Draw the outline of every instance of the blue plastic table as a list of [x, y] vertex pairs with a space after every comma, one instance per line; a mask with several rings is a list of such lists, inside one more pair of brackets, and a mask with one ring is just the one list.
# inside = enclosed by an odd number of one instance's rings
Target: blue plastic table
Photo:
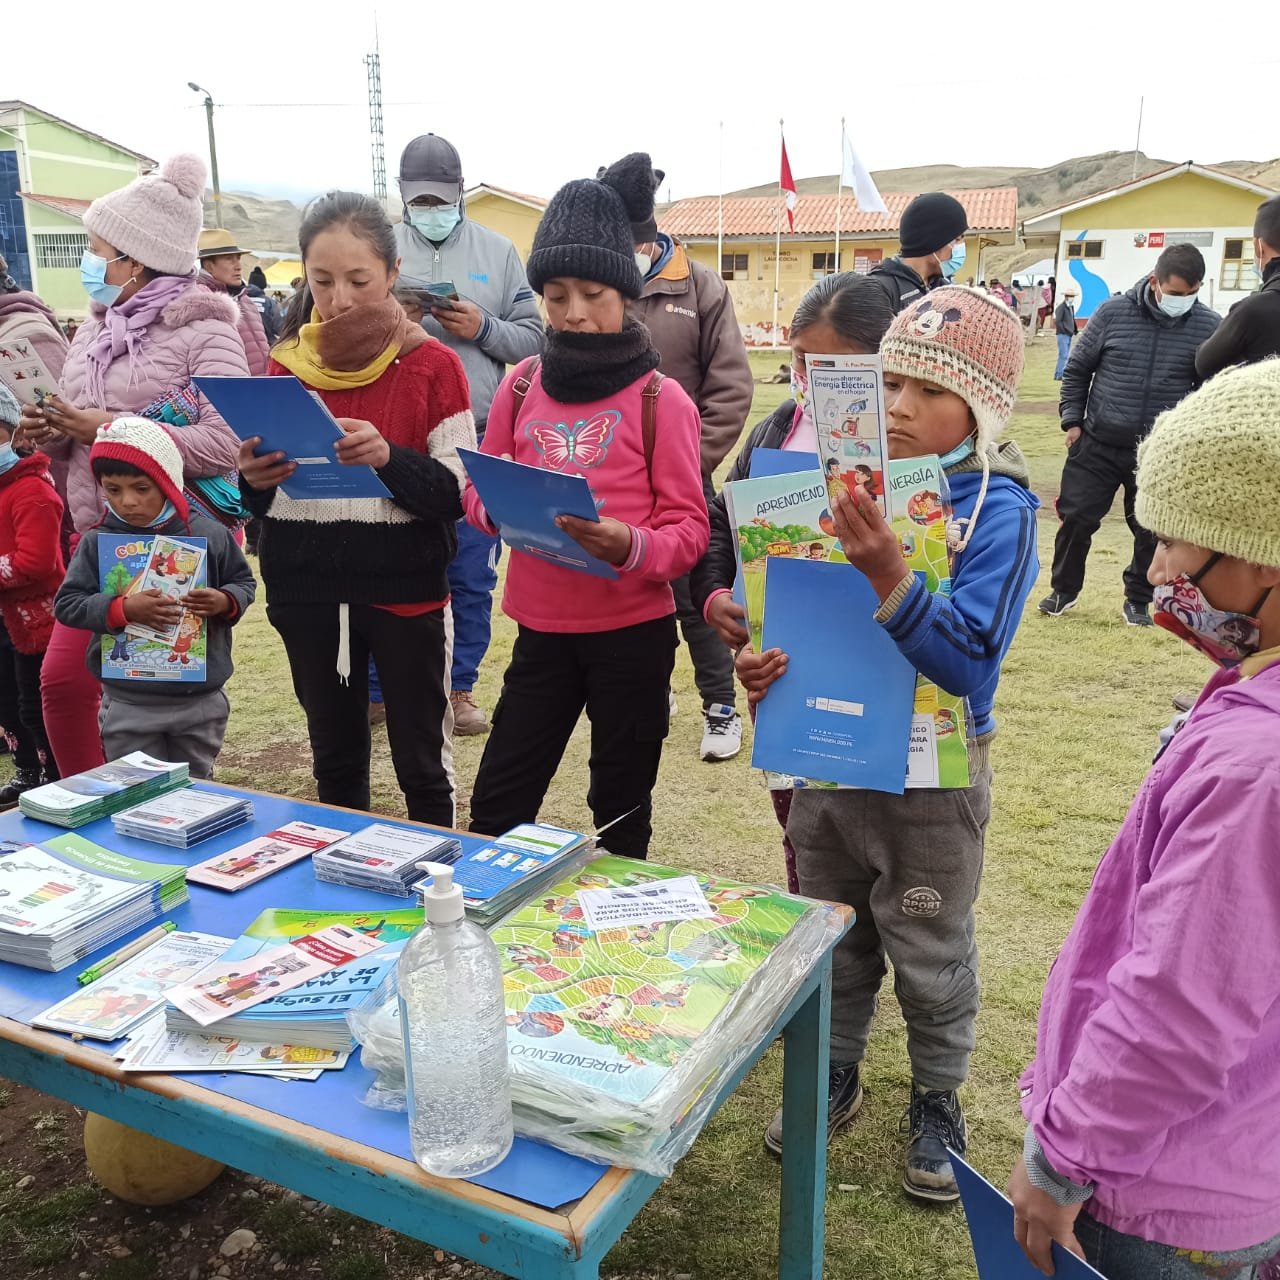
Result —
[[[123, 1073], [104, 1048], [29, 1027], [31, 1017], [74, 988], [81, 962], [53, 975], [0, 962], [0, 1076], [25, 1084], [509, 1275], [540, 1280], [598, 1277], [601, 1260], [662, 1182], [657, 1176], [594, 1164], [519, 1138], [508, 1161], [476, 1183], [438, 1179], [421, 1171], [409, 1158], [405, 1116], [370, 1110], [359, 1103], [370, 1077], [355, 1061], [313, 1083], [287, 1082], [234, 1073], [179, 1075]], [[718, 1109], [781, 1031], [785, 1044], [784, 1092], [788, 1135], [782, 1164], [779, 1275], [783, 1280], [821, 1280], [825, 1223], [826, 1117], [831, 952], [817, 956], [799, 992], [715, 1101]], [[234, 895], [191, 885], [192, 903], [170, 914], [180, 927], [234, 935], [266, 906], [386, 909], [400, 900], [316, 883], [308, 860]], [[373, 820], [371, 815], [202, 783], [203, 788], [247, 794], [255, 800], [255, 821], [184, 852], [118, 837], [108, 820], [78, 829], [87, 839], [158, 861], [198, 862], [295, 818], [353, 831]], [[61, 831], [10, 812], [0, 816], [0, 838], [37, 842]]]

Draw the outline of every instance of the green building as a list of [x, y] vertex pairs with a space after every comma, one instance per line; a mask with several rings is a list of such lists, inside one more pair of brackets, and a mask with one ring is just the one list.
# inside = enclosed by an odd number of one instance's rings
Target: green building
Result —
[[40, 295], [62, 320], [85, 317], [88, 300], [80, 283], [79, 264], [88, 240], [80, 220], [92, 199], [123, 186], [156, 166], [155, 160], [21, 101], [0, 101], [0, 249], [16, 282]]

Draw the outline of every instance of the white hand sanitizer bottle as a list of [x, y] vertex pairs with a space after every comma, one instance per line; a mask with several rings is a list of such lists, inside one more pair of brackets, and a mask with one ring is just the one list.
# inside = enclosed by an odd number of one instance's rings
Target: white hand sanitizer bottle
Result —
[[399, 1001], [405, 1052], [407, 1097], [413, 1157], [426, 1172], [442, 1177], [469, 1178], [490, 1170], [507, 1156], [513, 1141], [504, 998], [499, 952], [487, 933], [465, 918], [462, 890], [453, 883], [453, 867], [424, 861], [418, 865], [433, 876], [429, 885], [421, 886], [427, 923], [407, 941], [398, 964]]

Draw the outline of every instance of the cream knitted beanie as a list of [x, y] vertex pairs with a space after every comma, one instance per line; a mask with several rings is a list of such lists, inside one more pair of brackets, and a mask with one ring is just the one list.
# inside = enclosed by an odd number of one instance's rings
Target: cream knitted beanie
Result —
[[927, 381], [957, 393], [969, 405], [977, 424], [979, 451], [999, 437], [1013, 409], [1024, 361], [1024, 346], [1020, 321], [1007, 306], [985, 293], [954, 285], [934, 290], [895, 317], [880, 347], [885, 372]]
[[185, 275], [195, 270], [198, 237], [203, 224], [204, 162], [194, 154], [178, 154], [165, 161], [157, 172], [139, 177], [126, 186], [94, 200], [82, 218], [85, 228], [122, 253], [160, 274]]
[[1225, 371], [1161, 415], [1138, 451], [1136, 517], [1145, 528], [1164, 536], [1178, 539], [1257, 565], [1280, 568], [1280, 357]]

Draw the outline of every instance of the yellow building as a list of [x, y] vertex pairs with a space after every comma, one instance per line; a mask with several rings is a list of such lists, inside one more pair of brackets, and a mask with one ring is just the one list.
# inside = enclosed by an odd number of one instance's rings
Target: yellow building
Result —
[[1179, 243], [1195, 244], [1205, 258], [1207, 272], [1200, 300], [1224, 315], [1233, 303], [1256, 288], [1251, 230], [1258, 205], [1276, 194], [1274, 190], [1223, 171], [1187, 162], [1026, 219], [1021, 228], [1026, 247], [1056, 258], [1058, 278], [1069, 276], [1081, 291], [1078, 316], [1085, 319], [1112, 294], [1127, 290], [1138, 280], [1151, 274], [1162, 248]]
[[[658, 216], [660, 229], [679, 238], [694, 259], [715, 270], [719, 230], [723, 229], [722, 277], [726, 280], [748, 346], [767, 346], [786, 341], [790, 319], [799, 300], [817, 279], [841, 269], [865, 273], [882, 260], [897, 253], [900, 217], [915, 193], [884, 193], [887, 214], [858, 212], [852, 194], [846, 194], [838, 203], [836, 194], [799, 196], [794, 212], [795, 232], [790, 232], [782, 214], [781, 259], [777, 261], [776, 231], [782, 206], [778, 197], [701, 197], [676, 202]], [[971, 227], [966, 237], [966, 264], [958, 279], [964, 283], [984, 279], [983, 257], [989, 247], [1016, 243], [1017, 190], [1010, 187], [951, 191], [967, 210]], [[778, 284], [778, 334], [773, 330], [775, 266]]]
[[496, 231], [511, 240], [516, 248], [522, 263], [526, 263], [532, 248], [533, 239], [548, 202], [536, 196], [515, 192], [486, 184], [482, 184], [465, 191], [466, 216], [480, 225]]

